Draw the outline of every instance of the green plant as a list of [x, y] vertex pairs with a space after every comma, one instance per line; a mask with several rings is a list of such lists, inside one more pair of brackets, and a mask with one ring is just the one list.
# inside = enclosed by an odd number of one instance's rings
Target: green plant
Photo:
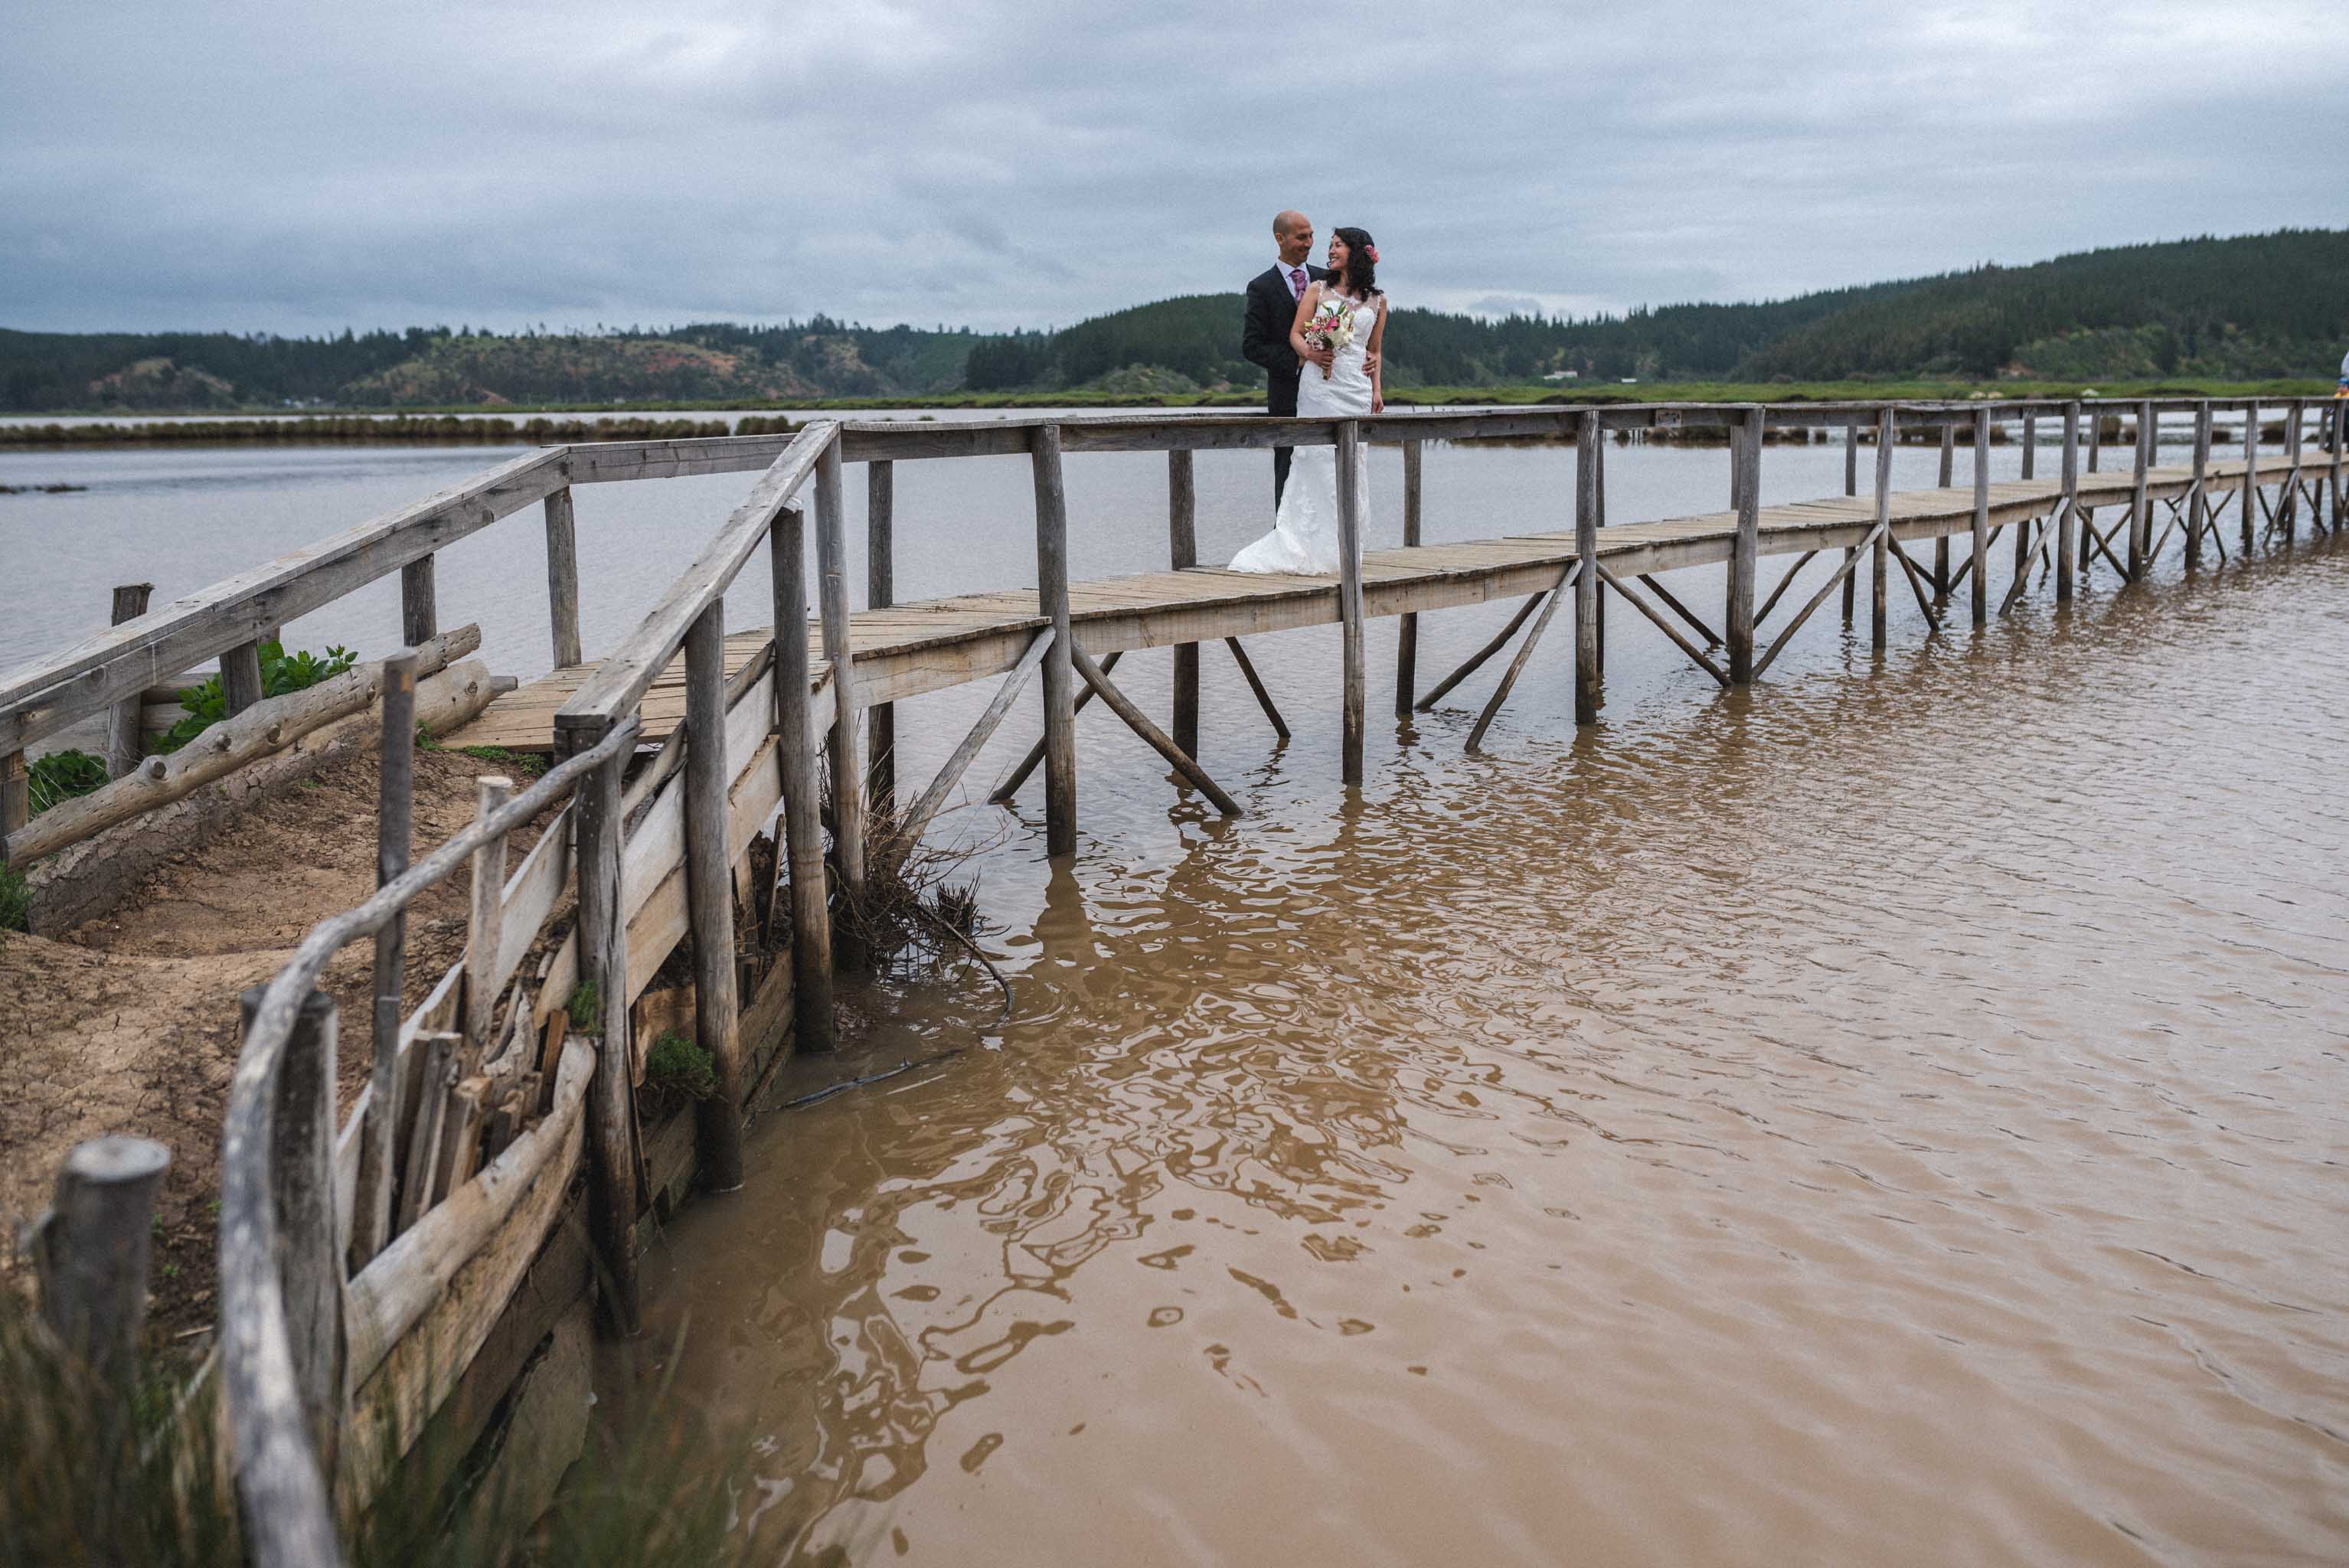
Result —
[[28, 790], [31, 814], [37, 815], [64, 800], [92, 792], [110, 781], [104, 759], [80, 750], [65, 750], [48, 754], [35, 760], [28, 769]]
[[576, 983], [564, 1006], [573, 1028], [589, 1032], [600, 1026], [602, 1019], [602, 1004], [599, 986], [594, 978], [584, 978]]
[[[356, 662], [357, 655], [347, 648], [331, 644], [323, 656], [305, 650], [289, 655], [279, 641], [274, 639], [259, 645], [263, 696], [276, 696], [304, 690], [350, 669]], [[153, 745], [156, 752], [174, 751], [227, 716], [226, 700], [219, 676], [213, 676], [186, 693], [181, 700], [187, 714]]]
[[716, 1094], [719, 1088], [713, 1056], [697, 1043], [675, 1030], [663, 1033], [652, 1045], [646, 1058], [645, 1088], [657, 1095], [674, 1094], [696, 1100], [706, 1099]]
[[0, 931], [28, 931], [31, 903], [30, 890], [21, 871], [13, 866], [0, 865]]

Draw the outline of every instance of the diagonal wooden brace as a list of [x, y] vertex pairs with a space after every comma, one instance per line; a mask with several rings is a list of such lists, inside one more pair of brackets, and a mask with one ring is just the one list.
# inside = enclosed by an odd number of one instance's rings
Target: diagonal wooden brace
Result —
[[1174, 743], [1143, 711], [1110, 682], [1106, 672], [1072, 642], [1070, 649], [1072, 664], [1089, 689], [1099, 696], [1128, 727], [1151, 745], [1181, 775], [1207, 796], [1226, 818], [1245, 815], [1237, 802], [1226, 793], [1186, 752]]

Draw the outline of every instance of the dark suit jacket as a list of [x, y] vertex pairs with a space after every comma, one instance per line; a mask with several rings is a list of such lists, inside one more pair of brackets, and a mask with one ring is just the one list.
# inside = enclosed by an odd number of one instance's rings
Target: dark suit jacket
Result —
[[[1268, 372], [1268, 411], [1274, 415], [1293, 416], [1297, 411], [1300, 363], [1288, 340], [1298, 303], [1285, 268], [1276, 265], [1251, 280], [1247, 290], [1241, 351], [1244, 356]], [[1307, 263], [1308, 282], [1328, 279], [1329, 270]]]

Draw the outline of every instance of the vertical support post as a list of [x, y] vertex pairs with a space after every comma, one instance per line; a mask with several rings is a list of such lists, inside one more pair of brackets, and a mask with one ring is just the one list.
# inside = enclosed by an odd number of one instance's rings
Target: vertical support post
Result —
[[1343, 783], [1353, 788], [1363, 782], [1366, 695], [1365, 637], [1361, 577], [1362, 448], [1359, 422], [1348, 420], [1339, 423], [1336, 434], [1336, 482], [1340, 553], [1340, 610], [1341, 622], [1343, 703], [1341, 766]]
[[2288, 402], [2284, 437], [2289, 466], [2279, 496], [2279, 516], [2284, 538], [2290, 542], [2296, 534], [2303, 420], [2304, 399], [2294, 397]]
[[[1951, 578], [1951, 550], [1949, 536], [1944, 533], [1936, 538], [1931, 579], [1937, 605], [1947, 599]], [[1940, 459], [1938, 488], [1944, 490], [1953, 487], [1954, 426], [1945, 422], [1940, 426]]]
[[[371, 990], [371, 1059], [368, 1102], [363, 1122], [348, 1263], [355, 1274], [390, 1241], [395, 1173], [391, 1166], [401, 1114], [401, 1075], [396, 1070], [403, 998], [405, 913], [397, 913], [376, 935]], [[377, 885], [381, 888], [407, 871], [411, 856], [417, 654], [409, 648], [384, 660], [382, 685], [383, 725], [380, 746]]]
[[809, 701], [812, 682], [809, 652], [803, 512], [796, 503], [784, 507], [770, 532], [770, 546], [776, 635], [776, 717], [792, 913], [795, 1044], [798, 1050], [827, 1052], [836, 1049], [829, 903], [822, 834], [816, 750]]
[[[465, 1046], [460, 1078], [477, 1073], [492, 1045], [497, 998], [497, 967], [503, 941], [502, 897], [507, 855], [505, 836], [497, 835], [475, 847], [470, 861], [470, 912], [467, 944], [463, 961], [465, 995], [462, 1026]], [[504, 806], [513, 794], [512, 778], [487, 774], [476, 778], [477, 801], [476, 822], [487, 818]]]
[[[1402, 443], [1403, 483], [1402, 545], [1414, 549], [1422, 544], [1423, 442], [1413, 439]], [[1415, 696], [1418, 619], [1416, 613], [1406, 613], [1399, 618], [1395, 714], [1398, 719], [1409, 719]]]
[[248, 641], [230, 649], [220, 656], [220, 671], [225, 710], [232, 717], [244, 711], [262, 700], [264, 695], [258, 642]]
[[1980, 628], [1987, 623], [1988, 612], [1989, 486], [1991, 414], [1986, 406], [1975, 410], [1972, 431], [1973, 451], [1973, 496], [1971, 603], [1973, 624]]
[[1749, 684], [1753, 678], [1754, 608], [1758, 562], [1759, 472], [1765, 412], [1758, 403], [1746, 409], [1742, 437], [1738, 442], [1739, 495], [1735, 539], [1730, 562], [1724, 632], [1732, 682], [1738, 685]]
[[2127, 557], [2127, 575], [2132, 583], [2142, 580], [2147, 565], [2146, 558], [2150, 542], [2150, 501], [2148, 494], [2148, 471], [2152, 459], [2157, 418], [2152, 401], [2145, 400], [2139, 404]]
[[2211, 439], [2211, 414], [2208, 402], [2198, 404], [2195, 415], [2191, 487], [2189, 492], [2184, 561], [2189, 571], [2198, 570], [2200, 564], [2203, 532], [2208, 523], [2209, 508], [2205, 487]]
[[2241, 549], [2246, 562], [2255, 542], [2255, 525], [2257, 514], [2259, 415], [2256, 399], [2245, 404], [2243, 448], [2245, 469], [2239, 502]]
[[[275, 1076], [269, 1166], [271, 1200], [276, 1221], [284, 1305], [296, 1385], [322, 1474], [332, 1477], [344, 1418], [343, 1247], [339, 1243], [333, 1163], [336, 1037], [336, 1006], [330, 995], [313, 990], [299, 1008]], [[249, 1031], [264, 989], [257, 985], [241, 995], [243, 1031]]]
[[1599, 452], [1603, 436], [1601, 416], [1594, 409], [1581, 414], [1578, 432], [1575, 511], [1577, 573], [1575, 586], [1576, 721], [1578, 725], [1596, 724], [1603, 699], [1602, 676], [1599, 659], [1598, 540]]
[[29, 822], [29, 775], [26, 758], [20, 750], [0, 755], [0, 853], [5, 853], [5, 837]]
[[[833, 673], [834, 718], [830, 743], [834, 849], [846, 896], [860, 906], [865, 896], [866, 810], [858, 743], [858, 717], [845, 574], [844, 526], [839, 442], [836, 436], [819, 456], [816, 477], [816, 514], [823, 648]], [[862, 964], [862, 955], [852, 954], [850, 963]]]
[[[143, 694], [135, 691], [110, 708], [106, 729], [105, 758], [109, 779], [121, 779], [137, 767], [142, 752]], [[146, 613], [152, 589], [152, 583], [134, 583], [116, 586], [112, 591], [111, 624], [119, 625]]]
[[[1601, 416], [1599, 442], [1592, 465], [1597, 486], [1595, 511], [1598, 528], [1602, 531], [1607, 527], [1605, 475], [1607, 445], [1603, 416]], [[1606, 582], [1602, 578], [1598, 586], [1594, 618], [1598, 630], [1597, 665], [1602, 685], [1605, 672], [1607, 645], [1606, 634], [1608, 593]]]
[[719, 1091], [697, 1103], [697, 1129], [703, 1168], [713, 1189], [729, 1191], [742, 1185], [741, 1104], [745, 1084], [740, 1033], [731, 860], [729, 851], [729, 801], [731, 770], [726, 745], [725, 643], [722, 595], [694, 619], [684, 640], [687, 692], [684, 814], [687, 883], [696, 989], [696, 1034], [700, 1046], [713, 1059]]
[[[1858, 424], [1855, 421], [1845, 426], [1845, 496], [1855, 497], [1857, 493], [1857, 468]], [[1841, 607], [1844, 624], [1848, 628], [1854, 622], [1858, 573], [1856, 567], [1845, 573], [1841, 592]], [[1845, 552], [1847, 563], [1856, 552], [1848, 548]]]
[[1743, 430], [1739, 425], [1730, 425], [1727, 429], [1727, 441], [1731, 462], [1729, 494], [1729, 507], [1733, 513], [1742, 509], [1743, 502]]
[[[638, 1199], [632, 1108], [634, 1057], [629, 1037], [630, 985], [622, 879], [623, 775], [627, 758], [625, 748], [580, 780], [573, 799], [577, 827], [574, 861], [578, 892], [579, 968], [583, 980], [593, 985], [601, 1016], [573, 1019], [574, 1027], [598, 1032], [597, 1060], [587, 1103], [590, 1162], [590, 1225], [600, 1273], [606, 1327], [618, 1336], [632, 1337], [640, 1330], [634, 1232]], [[601, 728], [572, 737], [590, 748], [606, 737]]]
[[428, 554], [402, 567], [400, 575], [402, 607], [402, 641], [409, 646], [419, 646], [438, 634], [435, 555]]
[[571, 490], [567, 487], [550, 492], [543, 503], [553, 660], [556, 668], [568, 668], [584, 663], [579, 618], [579, 583], [574, 502]]
[[2056, 594], [2059, 603], [2073, 600], [2077, 572], [2077, 499], [2082, 405], [2075, 399], [2065, 404], [2061, 469], [2061, 497], [2057, 516], [2056, 566]]
[[2023, 421], [2023, 449], [2021, 458], [2020, 479], [2028, 480], [2035, 477], [2036, 429], [2037, 415], [2026, 413]]
[[1050, 619], [1054, 639], [1042, 662], [1042, 696], [1044, 710], [1048, 856], [1072, 855], [1076, 846], [1077, 787], [1074, 735], [1074, 679], [1067, 549], [1067, 520], [1060, 427], [1048, 424], [1038, 427], [1031, 435], [1031, 466], [1035, 502], [1040, 614]]
[[[883, 459], [867, 463], [867, 603], [870, 609], [894, 606], [894, 462]], [[894, 704], [876, 704], [870, 711], [868, 721], [869, 762], [867, 778], [874, 809], [886, 813], [894, 808], [895, 770]]]
[[2343, 473], [2344, 452], [2344, 426], [2349, 424], [2349, 397], [2336, 397], [2331, 406], [2329, 485], [2332, 500], [2332, 526], [2337, 531], [2343, 526], [2344, 500]]
[[[1188, 570], [1198, 565], [1195, 530], [1195, 491], [1193, 451], [1179, 448], [1168, 452], [1169, 483], [1169, 566], [1175, 571]], [[1195, 758], [1199, 748], [1199, 650], [1197, 643], [1184, 643], [1174, 646], [1172, 695], [1173, 738], [1177, 748]]]
[[[2033, 535], [2030, 520], [2026, 517], [2017, 520], [2013, 527], [2013, 582], [2019, 583], [2026, 581], [2033, 551]], [[2035, 434], [2026, 434], [2023, 449], [2023, 479], [2034, 478], [2033, 458], [2035, 443]], [[2033, 431], [2036, 418], [2025, 417], [2025, 431]], [[2022, 591], [2010, 586], [2010, 595]]]
[[1876, 529], [1871, 564], [1871, 649], [1879, 655], [1886, 649], [1888, 639], [1888, 580], [1891, 543], [1889, 528], [1894, 448], [1897, 442], [1897, 410], [1889, 405], [1879, 411], [1877, 428], [1878, 440], [1874, 491], [1874, 521]]
[[166, 1146], [146, 1138], [111, 1134], [78, 1144], [70, 1150], [57, 1173], [51, 1207], [36, 1220], [29, 1233], [31, 1257], [39, 1283], [41, 1316], [58, 1341], [105, 1385], [126, 1390], [137, 1373], [147, 1305], [153, 1201], [171, 1158]]

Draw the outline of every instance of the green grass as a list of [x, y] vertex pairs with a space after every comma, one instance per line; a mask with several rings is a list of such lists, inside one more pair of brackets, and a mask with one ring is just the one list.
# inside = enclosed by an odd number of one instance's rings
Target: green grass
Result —
[[13, 865], [0, 865], [0, 933], [28, 931], [31, 904], [30, 890], [22, 872]]
[[547, 758], [540, 753], [517, 751], [495, 746], [466, 746], [453, 748], [457, 753], [504, 767], [523, 779], [534, 779], [544, 772], [548, 765]]
[[719, 1090], [713, 1056], [697, 1043], [676, 1030], [664, 1032], [651, 1046], [646, 1058], [645, 1088], [657, 1098], [673, 1095], [697, 1100], [708, 1099]]
[[591, 978], [583, 978], [576, 983], [565, 1004], [565, 1010], [571, 1021], [570, 1027], [585, 1032], [593, 1032], [602, 1026], [602, 1001], [597, 982]]
[[65, 800], [93, 792], [109, 781], [105, 760], [86, 752], [71, 749], [50, 753], [35, 760], [28, 769], [28, 791], [31, 814], [37, 815]]

